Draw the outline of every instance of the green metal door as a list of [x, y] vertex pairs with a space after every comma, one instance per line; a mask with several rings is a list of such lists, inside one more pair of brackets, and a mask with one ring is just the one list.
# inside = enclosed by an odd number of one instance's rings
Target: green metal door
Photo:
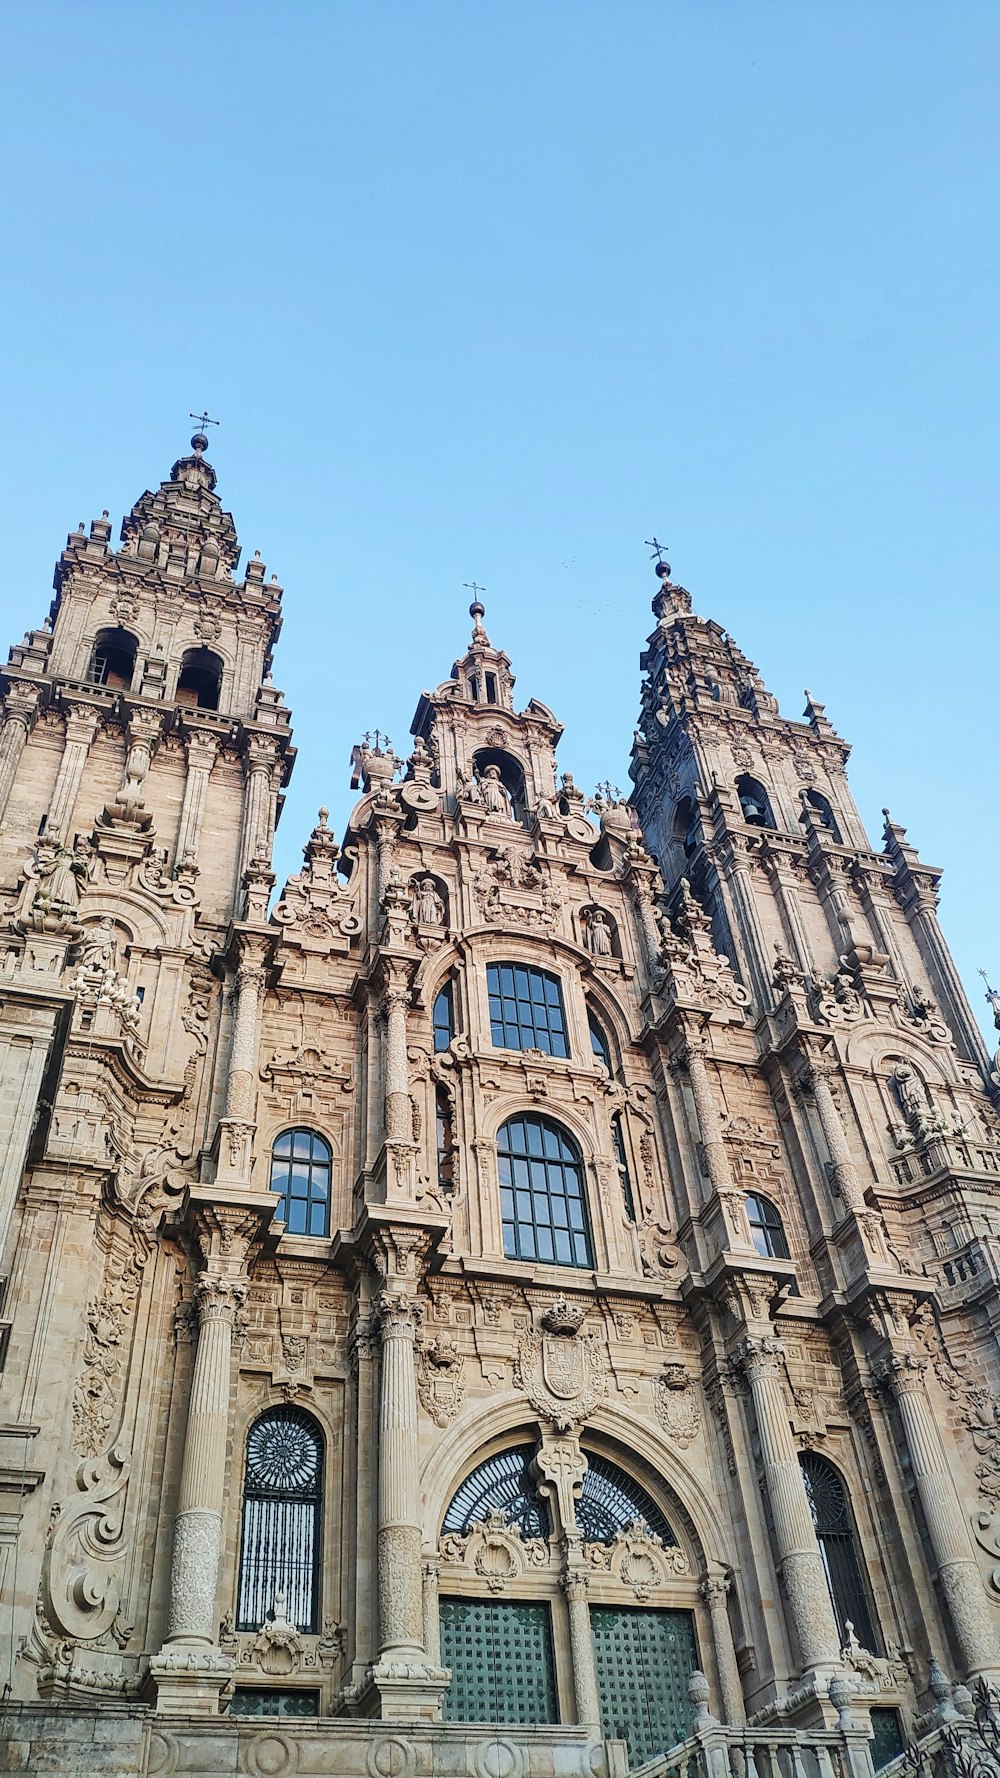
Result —
[[550, 1613], [547, 1605], [442, 1599], [440, 1606], [440, 1663], [452, 1670], [452, 1681], [443, 1701], [444, 1720], [504, 1724], [557, 1723]]
[[636, 1765], [675, 1746], [690, 1733], [691, 1708], [687, 1693], [689, 1676], [697, 1665], [692, 1614], [680, 1611], [592, 1607], [591, 1620], [603, 1734], [628, 1741], [630, 1764]]

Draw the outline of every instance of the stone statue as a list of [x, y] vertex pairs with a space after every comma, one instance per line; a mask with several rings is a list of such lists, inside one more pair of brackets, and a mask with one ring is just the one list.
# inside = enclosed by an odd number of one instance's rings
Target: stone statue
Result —
[[31, 913], [36, 917], [52, 916], [63, 921], [71, 921], [79, 908], [82, 895], [91, 878], [93, 863], [89, 844], [82, 836], [77, 838], [71, 851], [62, 845], [57, 834], [38, 839], [34, 853], [34, 874], [40, 879], [31, 903]]
[[467, 804], [480, 805], [483, 801], [479, 783], [474, 776], [470, 778], [460, 770], [458, 777], [458, 790], [459, 800]]
[[511, 819], [511, 808], [509, 795], [502, 781], [499, 769], [496, 765], [487, 765], [480, 777], [480, 786], [483, 803], [487, 813], [507, 819]]
[[613, 948], [611, 931], [607, 916], [600, 908], [591, 911], [587, 920], [586, 933], [588, 947], [595, 956], [611, 957]]
[[96, 928], [88, 928], [84, 937], [80, 962], [80, 972], [89, 976], [103, 976], [113, 968], [116, 948], [113, 923], [110, 916], [104, 915]]
[[445, 905], [431, 876], [425, 876], [414, 884], [411, 907], [413, 920], [419, 925], [440, 926], [444, 923]]

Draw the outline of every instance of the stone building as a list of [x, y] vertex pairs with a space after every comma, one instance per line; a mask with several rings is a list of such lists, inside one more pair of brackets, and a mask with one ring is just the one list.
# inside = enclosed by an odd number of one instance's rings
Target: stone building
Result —
[[556, 762], [559, 721], [536, 697], [517, 709], [510, 660], [489, 640], [477, 602], [470, 645], [437, 689], [419, 695], [407, 760], [376, 740], [354, 750], [356, 805], [339, 848], [322, 809], [298, 871], [275, 897], [271, 846], [293, 757], [288, 710], [270, 678], [283, 592], [256, 555], [238, 579], [238, 540], [198, 434], [158, 491], [139, 498], [114, 549], [107, 514], [67, 540], [50, 615], [10, 653], [0, 734], [2, 1385], [0, 1472], [5, 1771], [363, 1777], [598, 1778], [637, 1769], [775, 1772], [860, 1778], [967, 1710], [972, 1681], [1000, 1678], [1000, 1295], [1000, 1141], [991, 1064], [936, 920], [937, 879], [892, 820], [873, 851], [846, 784], [846, 746], [813, 699], [800, 722], [784, 719], [751, 663], [659, 565], [628, 802], [608, 787], [589, 800]]

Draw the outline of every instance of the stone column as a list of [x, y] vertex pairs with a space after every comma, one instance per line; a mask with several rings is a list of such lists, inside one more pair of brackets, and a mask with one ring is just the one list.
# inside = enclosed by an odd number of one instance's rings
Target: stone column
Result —
[[235, 979], [235, 1003], [223, 1115], [219, 1127], [217, 1182], [228, 1189], [249, 1183], [251, 1151], [256, 1099], [256, 1076], [261, 1002], [266, 982], [264, 959], [267, 941], [245, 939], [240, 950]]
[[5, 705], [2, 727], [0, 727], [0, 816], [5, 810], [39, 700], [37, 688], [22, 685], [16, 682], [12, 686]]
[[589, 1606], [589, 1576], [585, 1573], [571, 1568], [563, 1577], [562, 1585], [567, 1601], [577, 1720], [582, 1725], [600, 1733], [600, 1708]]
[[769, 1005], [771, 995], [771, 961], [757, 909], [755, 894], [751, 878], [751, 863], [740, 835], [728, 834], [728, 856], [720, 859], [724, 869], [728, 865], [728, 878], [738, 921], [742, 935], [742, 952], [749, 967], [754, 999], [758, 1007]]
[[839, 1637], [802, 1471], [790, 1429], [788, 1407], [782, 1375], [783, 1346], [775, 1336], [746, 1339], [735, 1357], [748, 1380], [757, 1424], [780, 1571], [788, 1603], [788, 1610], [803, 1669], [839, 1664]]
[[724, 1722], [731, 1725], [745, 1722], [745, 1706], [727, 1604], [727, 1598], [731, 1583], [728, 1577], [704, 1575], [698, 1589], [709, 1610], [719, 1683]]
[[924, 1384], [927, 1360], [912, 1353], [893, 1353], [881, 1367], [880, 1376], [889, 1386], [897, 1402], [942, 1593], [951, 1621], [967, 1678], [1000, 1669], [1000, 1655], [994, 1623], [967, 1528], [966, 1518], [955, 1488]]
[[820, 1066], [813, 1066], [810, 1070], [805, 1084], [812, 1089], [821, 1126], [831, 1157], [833, 1177], [845, 1208], [858, 1216], [864, 1215], [867, 1209], [861, 1182], [850, 1153], [845, 1130], [825, 1072]]
[[68, 826], [73, 815], [89, 751], [97, 728], [98, 714], [93, 707], [69, 705], [67, 709], [64, 749], [50, 803], [47, 833], [57, 832], [64, 840], [68, 838]]
[[270, 737], [251, 737], [246, 758], [246, 781], [242, 835], [236, 880], [238, 885], [242, 883], [244, 873], [255, 856], [265, 855], [270, 858], [273, 841], [273, 807], [271, 795], [271, 782], [276, 753], [276, 744]]
[[383, 1011], [385, 1026], [385, 1130], [388, 1141], [412, 1141], [412, 1110], [409, 1089], [406, 1018], [409, 996], [406, 989], [398, 985], [389, 985], [383, 996]]
[[381, 1654], [422, 1654], [422, 1619], [421, 1530], [418, 1479], [419, 1462], [414, 1344], [418, 1310], [413, 1299], [386, 1291], [376, 1304], [383, 1338], [379, 1425], [378, 1501], [379, 1650]]
[[423, 1560], [422, 1569], [423, 1595], [422, 1601], [423, 1617], [423, 1640], [428, 1661], [438, 1665], [440, 1658], [440, 1637], [439, 1592], [440, 1562], [435, 1558]]
[[630, 887], [631, 896], [641, 931], [648, 975], [654, 982], [662, 972], [660, 957], [661, 935], [658, 929], [649, 885], [645, 877], [633, 871]]
[[735, 1187], [722, 1130], [722, 1125], [703, 1050], [697, 1043], [688, 1043], [681, 1061], [686, 1065], [691, 1086], [706, 1165], [711, 1185], [721, 1204], [730, 1247], [749, 1252], [754, 1251], [747, 1221], [743, 1194]]
[[181, 864], [187, 856], [195, 857], [198, 851], [210, 778], [217, 751], [217, 737], [213, 732], [193, 730], [186, 734], [187, 772], [175, 852], [176, 863]]

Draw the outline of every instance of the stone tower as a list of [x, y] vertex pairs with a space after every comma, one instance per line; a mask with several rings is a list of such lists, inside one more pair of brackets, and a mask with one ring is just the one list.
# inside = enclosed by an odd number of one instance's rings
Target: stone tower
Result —
[[490, 641], [478, 601], [468, 648], [416, 708], [408, 757], [370, 738], [353, 750], [355, 805], [339, 846], [324, 810], [276, 901], [270, 847], [292, 758], [287, 712], [269, 677], [282, 594], [257, 557], [237, 583], [238, 546], [199, 433], [160, 490], [137, 501], [113, 553], [107, 515], [63, 552], [51, 620], [10, 653], [0, 740], [0, 874], [6, 953], [0, 1008], [3, 1258], [0, 1554], [8, 1641], [5, 1733], [24, 1772], [247, 1774], [618, 1778], [653, 1757], [737, 1778], [746, 1758], [870, 1778], [914, 1736], [966, 1735], [967, 1683], [1000, 1679], [994, 1580], [1000, 1562], [995, 1079], [935, 917], [936, 879], [892, 823], [873, 852], [846, 787], [845, 746], [812, 700], [804, 724], [783, 720], [752, 666], [661, 567], [628, 803], [608, 787], [589, 800], [556, 761], [561, 724], [536, 697], [518, 708], [510, 659]]

